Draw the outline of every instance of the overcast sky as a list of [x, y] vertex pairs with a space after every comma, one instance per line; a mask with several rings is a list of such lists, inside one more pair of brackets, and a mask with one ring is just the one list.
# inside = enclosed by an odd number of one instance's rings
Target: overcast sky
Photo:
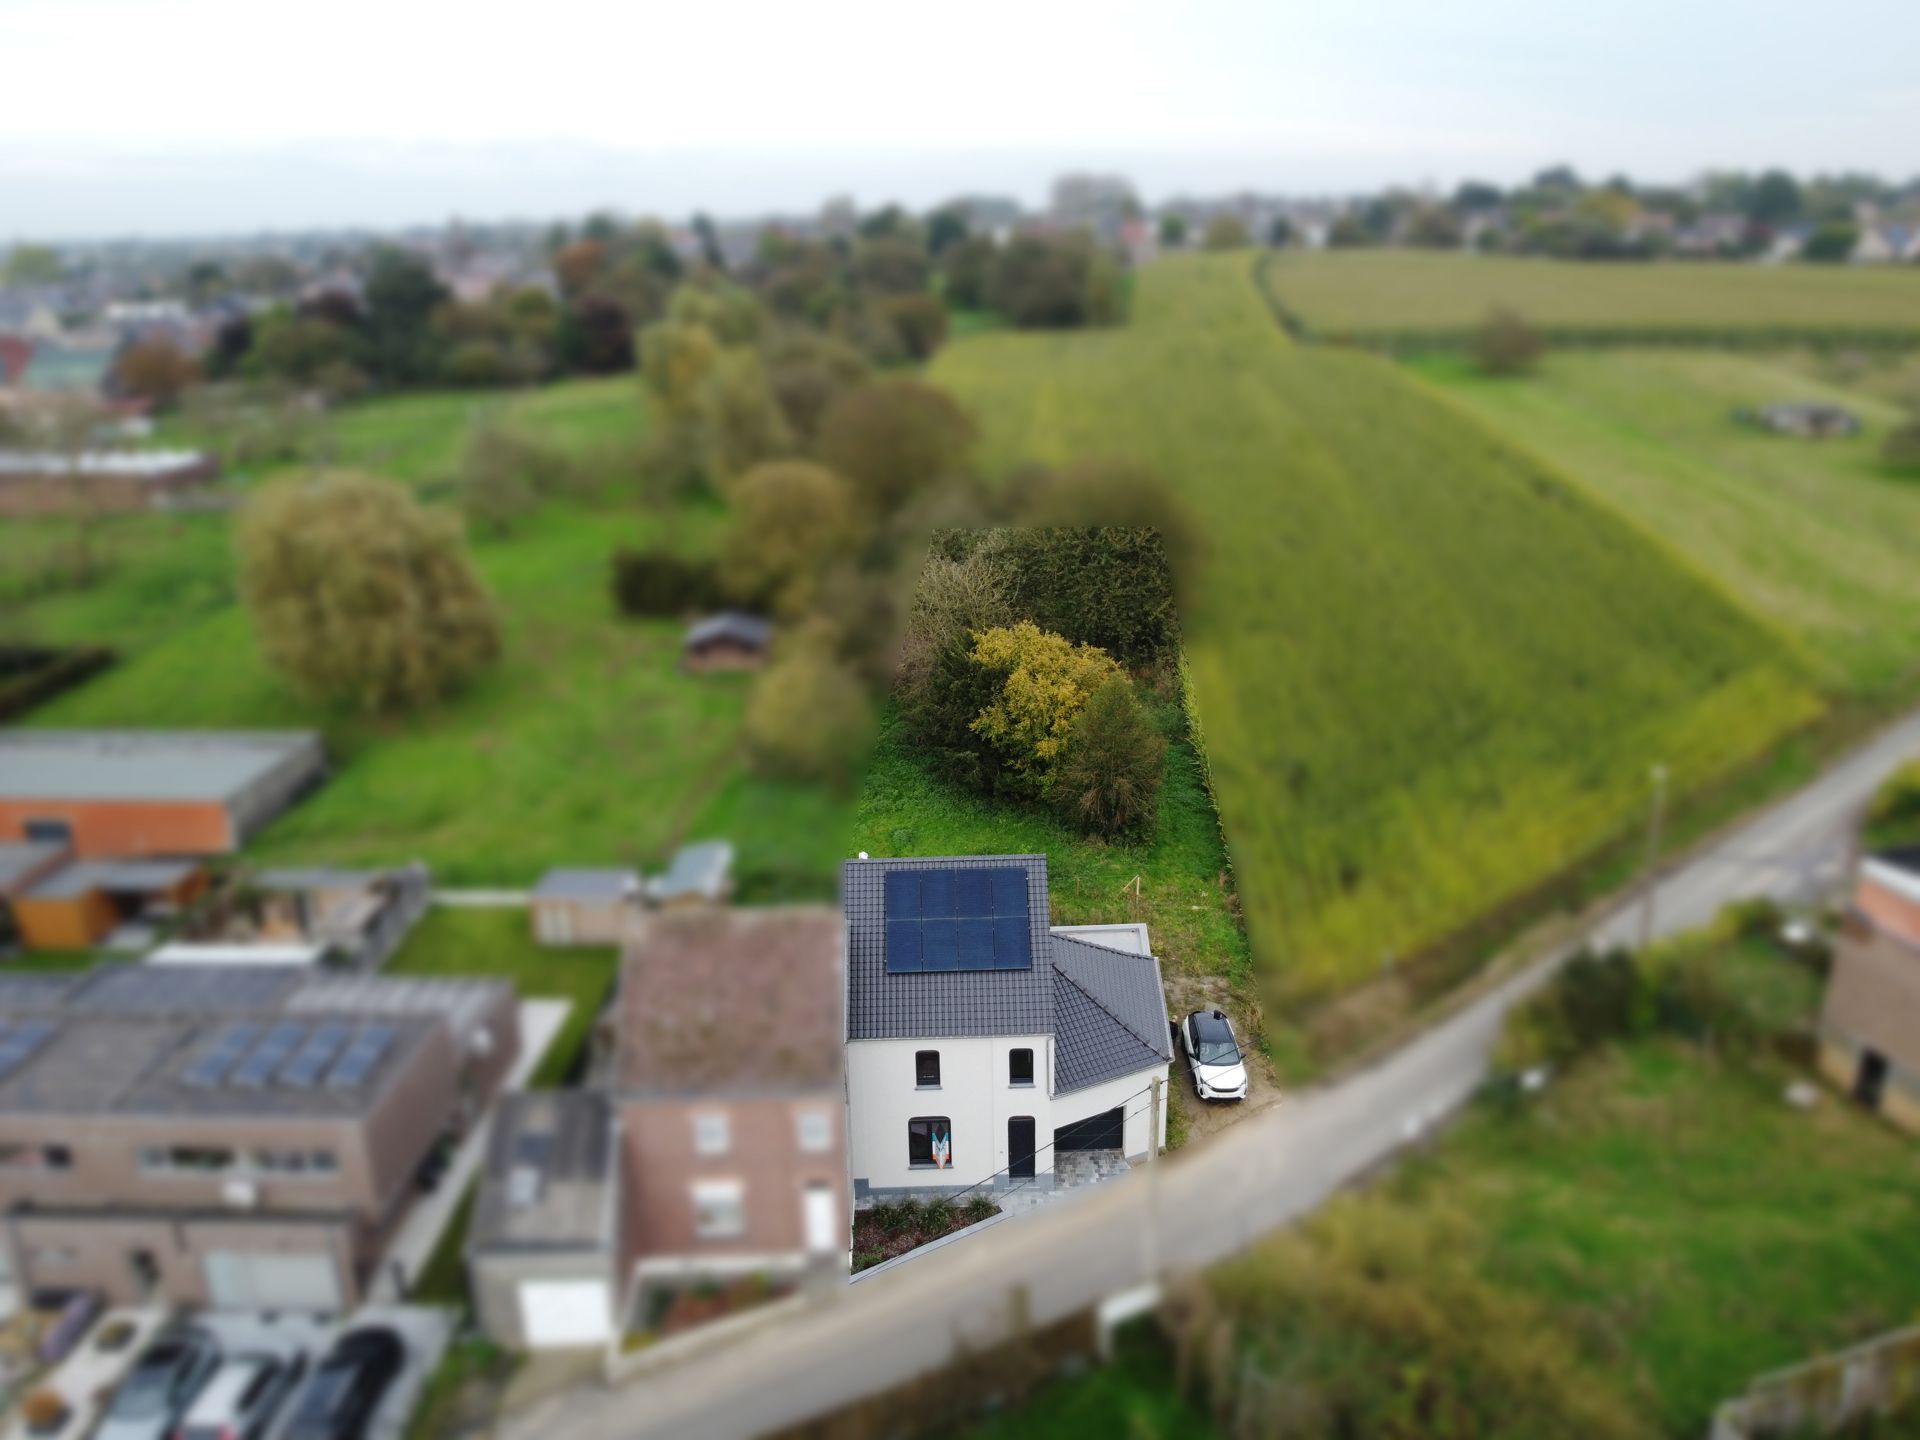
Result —
[[553, 216], [602, 206], [681, 217], [697, 207], [725, 216], [811, 209], [830, 193], [925, 206], [960, 191], [1010, 193], [1035, 202], [1063, 168], [1116, 168], [1132, 176], [1147, 197], [1242, 188], [1312, 194], [1481, 176], [1509, 182], [1562, 159], [1586, 172], [1679, 180], [1709, 167], [1863, 168], [1903, 179], [1920, 170], [1920, 4], [1912, 0], [1617, 0], [1584, 6], [1545, 0], [1101, 0], [870, 0], [715, 4], [341, 0], [305, 8], [247, 0], [0, 0], [6, 120], [0, 126], [0, 238], [202, 234], [278, 228]]

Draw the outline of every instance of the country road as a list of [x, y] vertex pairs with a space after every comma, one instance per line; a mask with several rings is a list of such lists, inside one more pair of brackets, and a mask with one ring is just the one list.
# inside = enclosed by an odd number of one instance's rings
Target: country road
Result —
[[[589, 1386], [565, 1391], [503, 1421], [497, 1433], [518, 1440], [628, 1440], [628, 1436], [746, 1437], [811, 1417], [949, 1362], [957, 1343], [1006, 1334], [1014, 1286], [1024, 1287], [1028, 1317], [1045, 1325], [1151, 1277], [1219, 1261], [1263, 1233], [1307, 1213], [1469, 1099], [1485, 1073], [1488, 1051], [1506, 1008], [1548, 978], [1564, 949], [1515, 974], [1367, 1069], [1277, 1106], [1122, 1181], [1070, 1198], [832, 1295], [772, 1328], [617, 1389]], [[1814, 898], [1842, 878], [1854, 824], [1879, 781], [1899, 762], [1920, 754], [1920, 712], [1894, 723], [1805, 787], [1671, 868], [1654, 891], [1657, 934], [1696, 928], [1733, 899], [1766, 894], [1785, 900]], [[1636, 897], [1624, 900], [1582, 937], [1603, 944], [1632, 942], [1641, 915]]]

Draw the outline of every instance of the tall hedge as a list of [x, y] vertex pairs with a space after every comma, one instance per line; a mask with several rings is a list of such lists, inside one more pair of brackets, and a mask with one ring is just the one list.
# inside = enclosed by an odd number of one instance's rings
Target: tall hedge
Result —
[[1106, 526], [1090, 528], [1016, 529], [1008, 532], [1004, 553], [1012, 611], [1031, 618], [1042, 628], [1104, 650], [1127, 665], [1145, 665], [1175, 653], [1179, 642], [1178, 616], [1166, 547], [1158, 530], [1141, 527]]

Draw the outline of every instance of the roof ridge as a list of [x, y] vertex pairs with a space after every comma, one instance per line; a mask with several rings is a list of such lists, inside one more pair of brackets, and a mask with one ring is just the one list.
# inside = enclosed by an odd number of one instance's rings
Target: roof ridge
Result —
[[1054, 927], [1049, 925], [1049, 936], [1055, 940], [1062, 940], [1133, 959], [1157, 959], [1150, 950], [1145, 952], [1127, 950], [1090, 940], [1079, 934], [1062, 934]]
[[[1056, 964], [1052, 968], [1055, 976], [1064, 979], [1083, 995], [1086, 999], [1123, 1029], [1127, 1033], [1147, 1046], [1158, 1057], [1161, 1052], [1158, 1044], [1142, 1035], [1129, 1023], [1114, 1013], [1110, 1008], [1069, 973]], [[1128, 958], [1153, 958], [1149, 957], [1130, 956]], [[1128, 952], [1112, 952], [1126, 956]], [[1057, 1034], [1058, 1025], [1056, 1017], [1055, 1029]]]

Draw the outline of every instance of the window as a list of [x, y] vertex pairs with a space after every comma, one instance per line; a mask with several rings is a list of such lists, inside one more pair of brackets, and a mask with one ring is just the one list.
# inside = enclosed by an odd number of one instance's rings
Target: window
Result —
[[730, 1127], [728, 1114], [723, 1111], [707, 1111], [698, 1113], [694, 1117], [694, 1144], [696, 1153], [702, 1156], [716, 1156], [726, 1154], [730, 1146]]
[[831, 1118], [827, 1110], [801, 1110], [797, 1115], [797, 1142], [800, 1150], [811, 1153], [823, 1153], [832, 1148], [832, 1127]]
[[71, 1169], [71, 1154], [65, 1146], [57, 1145], [8, 1144], [0, 1146], [0, 1170], [35, 1172]]
[[916, 1051], [915, 1061], [916, 1083], [917, 1088], [939, 1088], [941, 1082], [940, 1067], [940, 1056], [938, 1051]]
[[67, 820], [54, 818], [27, 818], [24, 824], [25, 839], [30, 842], [42, 842], [70, 844], [72, 839], [71, 826]]
[[918, 1169], [947, 1169], [953, 1166], [951, 1127], [949, 1117], [915, 1117], [908, 1122], [910, 1167]]
[[259, 1173], [280, 1176], [330, 1175], [337, 1171], [337, 1163], [332, 1152], [321, 1150], [255, 1150], [250, 1154], [251, 1167]]
[[144, 1173], [200, 1175], [223, 1173], [234, 1168], [237, 1158], [233, 1150], [222, 1147], [190, 1146], [147, 1147], [140, 1152], [140, 1167]]
[[1013, 1086], [1031, 1086], [1034, 1082], [1033, 1051], [1029, 1048], [1020, 1048], [1009, 1051], [1009, 1084]]
[[696, 1235], [702, 1239], [723, 1239], [739, 1237], [745, 1233], [744, 1185], [740, 1181], [727, 1180], [723, 1181], [696, 1181], [691, 1185]]
[[37, 1266], [73, 1264], [78, 1258], [77, 1251], [71, 1248], [56, 1246], [35, 1247], [31, 1255], [32, 1263]]

